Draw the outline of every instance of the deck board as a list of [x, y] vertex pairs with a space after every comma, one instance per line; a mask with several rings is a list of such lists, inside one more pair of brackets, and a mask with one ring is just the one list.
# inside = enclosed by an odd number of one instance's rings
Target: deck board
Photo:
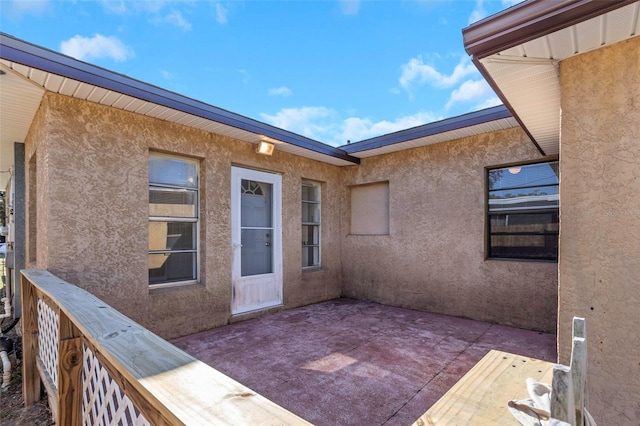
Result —
[[495, 350], [492, 350], [477, 364], [422, 416], [415, 422], [414, 426], [436, 425], [441, 426], [474, 424], [481, 425], [520, 425], [507, 408], [508, 401], [528, 398], [526, 379], [530, 377], [545, 383], [551, 383], [552, 374], [554, 363]]

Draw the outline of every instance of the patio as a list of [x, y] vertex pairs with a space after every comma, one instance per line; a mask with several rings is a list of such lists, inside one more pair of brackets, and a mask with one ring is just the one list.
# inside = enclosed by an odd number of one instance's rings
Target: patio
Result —
[[492, 348], [549, 361], [556, 362], [556, 336], [504, 326], [349, 299], [338, 299], [286, 311], [175, 339], [171, 342], [190, 354], [316, 425], [408, 425], [417, 419]]

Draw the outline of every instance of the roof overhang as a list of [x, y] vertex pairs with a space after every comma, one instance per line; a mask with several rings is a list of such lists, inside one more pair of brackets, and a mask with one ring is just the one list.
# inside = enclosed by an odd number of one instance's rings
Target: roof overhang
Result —
[[[339, 166], [357, 164], [360, 160], [339, 149], [288, 131], [204, 103], [75, 59], [0, 33], [0, 170], [5, 171], [13, 164], [13, 142], [23, 142], [44, 94], [48, 91], [136, 113], [257, 144], [265, 137], [277, 144], [277, 150]], [[0, 190], [6, 183], [7, 175], [3, 172], [0, 176]]]
[[502, 105], [469, 113], [381, 136], [342, 146], [347, 153], [360, 158], [365, 158], [418, 147], [457, 139], [510, 128], [519, 126], [518, 122], [514, 119], [506, 107]]
[[562, 60], [637, 36], [640, 32], [640, 0], [561, 0], [555, 1], [529, 0], [475, 23], [463, 30], [465, 48], [482, 74], [543, 154], [551, 155], [559, 153], [560, 111], [560, 87], [558, 64]]

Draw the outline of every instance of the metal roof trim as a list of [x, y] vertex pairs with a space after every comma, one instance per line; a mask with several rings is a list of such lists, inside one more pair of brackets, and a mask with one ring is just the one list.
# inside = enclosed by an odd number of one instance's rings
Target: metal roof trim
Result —
[[511, 112], [503, 105], [472, 112], [403, 130], [388, 134], [341, 146], [339, 148], [344, 150], [350, 154], [379, 148], [416, 139], [480, 124], [496, 120], [512, 117]]
[[345, 151], [314, 140], [205, 103], [94, 65], [89, 64], [0, 32], [0, 58], [103, 88], [128, 95], [133, 97], [200, 117], [243, 130], [273, 138], [286, 143], [315, 152], [344, 160], [356, 164], [360, 164], [360, 159], [351, 156]]
[[537, 38], [571, 26], [635, 2], [638, 0], [564, 0], [560, 1], [528, 0], [470, 25], [462, 30], [465, 50], [475, 58], [480, 59]]

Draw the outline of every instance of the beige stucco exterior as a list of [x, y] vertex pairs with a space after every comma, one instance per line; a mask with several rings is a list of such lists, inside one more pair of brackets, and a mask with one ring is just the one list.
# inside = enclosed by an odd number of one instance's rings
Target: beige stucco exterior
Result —
[[389, 235], [351, 235], [349, 224], [349, 194], [345, 193], [346, 207], [343, 216], [342, 264], [343, 294], [347, 296], [456, 316], [466, 317], [524, 328], [554, 332], [556, 326], [557, 292], [557, 264], [553, 262], [534, 262], [485, 260], [486, 192], [486, 168], [512, 162], [541, 159], [539, 152], [519, 128], [510, 129], [365, 159], [361, 165], [343, 169], [343, 180], [346, 186], [389, 181]]
[[560, 186], [561, 218], [559, 274], [559, 338], [560, 362], [569, 363], [571, 335], [571, 317], [578, 316], [586, 317], [589, 356], [588, 375], [590, 409], [600, 424], [640, 424], [640, 234], [640, 54], [640, 38], [636, 38], [561, 62], [562, 116], [560, 155], [562, 172]]
[[[557, 264], [541, 262], [490, 261], [485, 259], [485, 168], [519, 161], [540, 160], [540, 155], [520, 128], [497, 132], [366, 159], [358, 166], [342, 168], [277, 151], [270, 157], [258, 155], [252, 144], [49, 92], [44, 99], [26, 142], [29, 210], [28, 231], [30, 267], [45, 268], [64, 279], [86, 289], [161, 336], [171, 338], [254, 316], [231, 316], [231, 167], [235, 165], [282, 174], [284, 309], [342, 296], [353, 297], [538, 330], [556, 330]], [[148, 150], [156, 150], [200, 159], [201, 178], [200, 281], [198, 285], [150, 290], [148, 284]], [[382, 181], [388, 198], [388, 235], [351, 235], [350, 188]], [[301, 266], [301, 179], [322, 182], [322, 268], [303, 270]]]
[[[55, 94], [46, 94], [26, 142], [27, 169], [37, 163], [36, 171], [27, 171], [31, 185], [35, 175], [35, 191], [29, 191], [30, 218], [35, 214], [36, 230], [29, 221], [28, 237], [36, 251], [29, 253], [30, 267], [46, 268], [56, 275], [88, 290], [141, 324], [168, 338], [222, 325], [232, 320], [230, 312], [231, 283], [230, 186], [231, 165], [237, 165], [281, 174], [283, 183], [283, 282], [285, 307], [290, 308], [340, 296], [340, 267], [339, 210], [328, 208], [340, 203], [338, 167], [275, 151], [272, 157], [258, 156], [251, 144], [142, 116]], [[200, 285], [150, 291], [148, 284], [148, 150], [155, 150], [194, 157], [201, 160], [201, 276]], [[323, 182], [322, 233], [323, 269], [303, 272], [301, 268], [301, 182], [303, 178]]]

